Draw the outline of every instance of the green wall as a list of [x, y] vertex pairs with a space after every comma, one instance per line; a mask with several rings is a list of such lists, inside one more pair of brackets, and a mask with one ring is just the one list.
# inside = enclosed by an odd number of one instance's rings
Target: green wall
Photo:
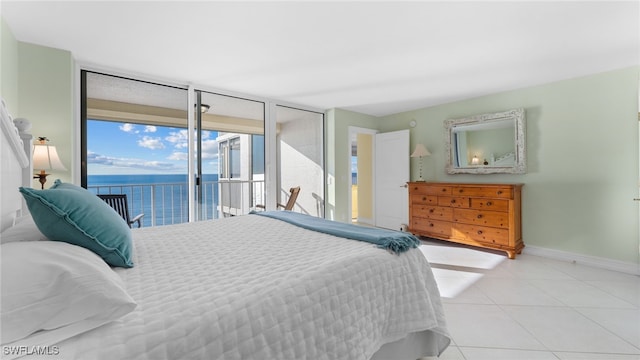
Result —
[[4, 99], [8, 109], [14, 118], [20, 117], [17, 112], [18, 106], [18, 43], [10, 29], [3, 18], [0, 18], [0, 96]]
[[[25, 118], [31, 121], [33, 137], [45, 136], [51, 140], [49, 144], [56, 145], [59, 155], [67, 171], [51, 172], [45, 187], [51, 186], [56, 178], [71, 183], [73, 166], [73, 155], [74, 144], [72, 140], [76, 129], [74, 118], [74, 80], [75, 63], [70, 52], [17, 41], [3, 18], [0, 18], [1, 41], [0, 90], [10, 112], [14, 118]], [[35, 179], [33, 187], [40, 187]]]
[[[51, 173], [45, 187], [51, 186], [56, 178], [66, 182], [71, 182], [72, 176], [74, 144], [72, 140], [76, 128], [73, 107], [75, 103], [73, 96], [73, 81], [75, 64], [70, 52], [26, 43], [18, 42], [18, 49], [19, 64], [18, 69], [18, 109], [20, 116], [29, 119], [32, 123], [32, 133], [34, 137], [45, 136], [50, 140], [50, 144], [55, 145], [61, 160], [68, 171], [56, 171]], [[35, 181], [33, 186], [39, 186]]]
[[[424, 163], [425, 179], [441, 181], [486, 183], [490, 182], [523, 183], [523, 238], [526, 245], [634, 263], [639, 263], [639, 219], [638, 204], [631, 199], [638, 197], [639, 161], [638, 92], [640, 67], [632, 67], [609, 72], [481, 97], [387, 116], [379, 119], [378, 128], [383, 132], [409, 128], [408, 122], [415, 118], [417, 126], [411, 130], [411, 147], [420, 142], [425, 144], [432, 154]], [[527, 125], [527, 173], [523, 175], [497, 174], [487, 175], [445, 174], [444, 135], [443, 120], [506, 110], [520, 107], [525, 108]], [[418, 170], [417, 160], [412, 159], [412, 179], [416, 178]]]

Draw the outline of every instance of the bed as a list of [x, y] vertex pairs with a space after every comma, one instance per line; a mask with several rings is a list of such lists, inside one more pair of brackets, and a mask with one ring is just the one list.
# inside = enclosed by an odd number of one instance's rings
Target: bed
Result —
[[[438, 289], [429, 264], [417, 248], [395, 253], [373, 244], [308, 229], [274, 218], [257, 214], [184, 224], [130, 230], [115, 225], [130, 242], [121, 248], [112, 244], [96, 249], [69, 241], [52, 241], [47, 239], [63, 235], [51, 233], [38, 207], [55, 200], [53, 194], [69, 201], [63, 206], [74, 206], [86, 200], [92, 206], [83, 208], [84, 215], [101, 206], [94, 205], [81, 188], [57, 182], [52, 191], [28, 189], [29, 179], [16, 178], [24, 164], [19, 161], [5, 162], [3, 149], [2, 190], [3, 221], [13, 225], [0, 234], [2, 259], [2, 358], [49, 358], [53, 355], [67, 359], [415, 359], [426, 356], [438, 356], [450, 342]], [[17, 193], [19, 185], [30, 211], [25, 211], [21, 196], [4, 199], [5, 185]], [[26, 300], [36, 303], [35, 310], [21, 315]], [[7, 137], [15, 134], [3, 132], [3, 145]], [[4, 164], [11, 164], [15, 169], [5, 169]], [[74, 215], [68, 210], [65, 221]], [[86, 235], [95, 230], [83, 228]], [[26, 290], [21, 289], [30, 284], [37, 284]], [[107, 247], [110, 255], [101, 254]], [[62, 234], [71, 234], [66, 227]]]

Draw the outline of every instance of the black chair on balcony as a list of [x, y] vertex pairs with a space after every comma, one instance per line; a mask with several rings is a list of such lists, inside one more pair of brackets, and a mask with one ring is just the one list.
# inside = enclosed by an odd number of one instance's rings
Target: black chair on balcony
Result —
[[98, 194], [97, 196], [99, 197], [109, 205], [123, 218], [130, 228], [132, 227], [132, 224], [137, 222], [139, 229], [141, 226], [141, 220], [145, 214], [139, 214], [131, 219], [129, 214], [127, 196], [126, 194]]

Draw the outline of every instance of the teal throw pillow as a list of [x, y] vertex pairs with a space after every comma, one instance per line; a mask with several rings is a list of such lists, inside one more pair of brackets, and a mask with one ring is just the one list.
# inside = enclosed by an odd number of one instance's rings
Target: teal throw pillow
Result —
[[128, 268], [133, 267], [132, 256], [132, 241], [131, 230], [123, 219], [107, 204], [94, 194], [83, 188], [56, 180], [55, 184], [50, 189], [42, 190], [20, 187], [20, 191], [25, 199], [34, 221], [41, 232], [51, 240], [61, 241], [87, 248], [100, 256], [108, 265]]

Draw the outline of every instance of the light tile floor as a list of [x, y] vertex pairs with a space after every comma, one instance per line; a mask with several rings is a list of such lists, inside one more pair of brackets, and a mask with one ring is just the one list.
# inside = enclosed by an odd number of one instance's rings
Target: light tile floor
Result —
[[551, 360], [640, 360], [640, 277], [632, 275], [534, 256], [523, 253], [514, 260], [509, 260], [504, 253], [466, 247], [440, 241], [423, 241], [421, 249], [431, 264], [443, 301], [452, 343], [439, 359], [472, 360], [486, 359]]

